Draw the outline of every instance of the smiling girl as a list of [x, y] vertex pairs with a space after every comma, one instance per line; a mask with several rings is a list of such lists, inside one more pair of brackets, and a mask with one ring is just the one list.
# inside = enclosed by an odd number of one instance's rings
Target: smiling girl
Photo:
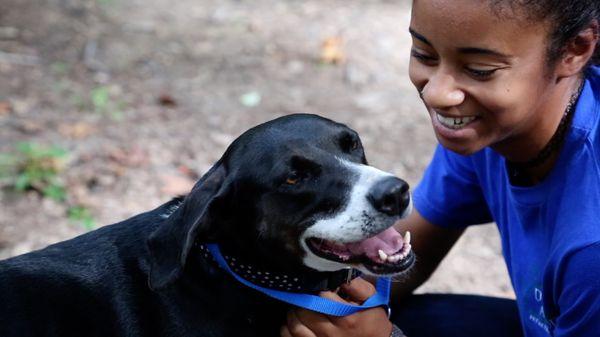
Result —
[[[415, 269], [407, 281], [397, 285], [392, 299], [394, 309], [391, 320], [409, 336], [595, 336], [600, 334], [600, 69], [599, 27], [600, 0], [414, 0], [409, 31], [413, 39], [409, 74], [427, 109], [439, 144], [431, 162], [413, 196], [415, 212], [396, 226], [400, 232], [410, 230], [413, 234], [412, 247], [418, 258]], [[503, 253], [516, 295], [517, 301], [474, 296], [440, 295], [409, 295], [426, 280], [468, 226], [495, 221], [501, 234]], [[329, 317], [299, 309], [290, 312], [281, 336], [307, 337], [324, 336], [398, 336], [403, 335], [388, 319], [383, 309], [377, 308], [342, 318]], [[358, 279], [342, 288], [346, 301], [333, 292], [322, 295], [340, 301], [361, 302], [374, 291], [367, 281]]]

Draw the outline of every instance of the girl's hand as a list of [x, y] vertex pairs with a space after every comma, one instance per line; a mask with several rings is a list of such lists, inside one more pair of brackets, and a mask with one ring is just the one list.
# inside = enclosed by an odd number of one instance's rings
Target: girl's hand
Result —
[[[388, 319], [386, 311], [380, 307], [364, 310], [348, 316], [342, 317], [330, 316], [300, 308], [295, 308], [289, 311], [286, 324], [281, 329], [281, 337], [389, 337], [392, 330], [392, 324]], [[369, 282], [361, 278], [356, 278], [351, 283], [340, 286], [340, 292], [345, 298], [333, 292], [322, 292], [320, 296], [336, 301], [349, 304], [361, 304], [372, 295], [375, 293], [375, 287]]]

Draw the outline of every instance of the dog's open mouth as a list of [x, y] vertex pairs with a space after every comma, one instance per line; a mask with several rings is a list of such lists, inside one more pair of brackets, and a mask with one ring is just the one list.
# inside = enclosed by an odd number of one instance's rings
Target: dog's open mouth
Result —
[[361, 264], [367, 269], [375, 274], [383, 275], [396, 274], [404, 271], [410, 268], [414, 262], [415, 258], [414, 254], [411, 249], [410, 240], [410, 233], [406, 233], [404, 239], [392, 226], [384, 231], [374, 236], [359, 242], [349, 243], [343, 244], [319, 238], [308, 238], [306, 242], [310, 250], [316, 255], [322, 258], [332, 261], [350, 265], [356, 265]]

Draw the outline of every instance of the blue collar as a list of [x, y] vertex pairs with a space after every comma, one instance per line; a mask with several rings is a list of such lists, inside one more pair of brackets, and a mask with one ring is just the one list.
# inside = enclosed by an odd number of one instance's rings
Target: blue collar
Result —
[[[377, 283], [377, 292], [361, 305], [352, 305], [333, 301], [325, 298], [310, 294], [291, 292], [294, 283], [287, 281], [299, 281], [297, 280], [291, 280], [285, 281], [282, 279], [271, 279], [271, 275], [264, 275], [268, 277], [263, 279], [263, 285], [267, 280], [267, 285], [271, 287], [276, 283], [285, 287], [287, 291], [277, 290], [265, 287], [255, 284], [240, 276], [234, 272], [221, 253], [217, 244], [200, 245], [200, 249], [206, 248], [220, 267], [226, 271], [241, 283], [266, 295], [281, 301], [310, 310], [333, 316], [346, 316], [368, 308], [383, 306], [389, 308], [390, 279], [386, 278], [380, 278]], [[236, 261], [231, 261], [232, 267]], [[268, 282], [273, 280], [273, 284]]]

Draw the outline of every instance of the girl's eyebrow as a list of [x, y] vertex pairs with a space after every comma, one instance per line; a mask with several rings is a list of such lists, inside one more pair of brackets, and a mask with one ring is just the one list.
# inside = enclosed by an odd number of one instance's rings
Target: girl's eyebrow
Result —
[[509, 56], [507, 55], [494, 50], [482, 48], [472, 47], [464, 47], [456, 49], [461, 53], [466, 54], [480, 54], [487, 55], [504, 58], [509, 58]]
[[[509, 58], [509, 56], [500, 52], [490, 49], [474, 47], [460, 47], [456, 49], [459, 53], [466, 54], [479, 54], [492, 56], [504, 58]], [[418, 33], [413, 29], [409, 27], [409, 33], [415, 38], [430, 46], [433, 46], [431, 42], [430, 42], [422, 35]]]
[[411, 28], [409, 26], [409, 33], [415, 38], [430, 46], [432, 46], [432, 44], [422, 35], [418, 33]]

